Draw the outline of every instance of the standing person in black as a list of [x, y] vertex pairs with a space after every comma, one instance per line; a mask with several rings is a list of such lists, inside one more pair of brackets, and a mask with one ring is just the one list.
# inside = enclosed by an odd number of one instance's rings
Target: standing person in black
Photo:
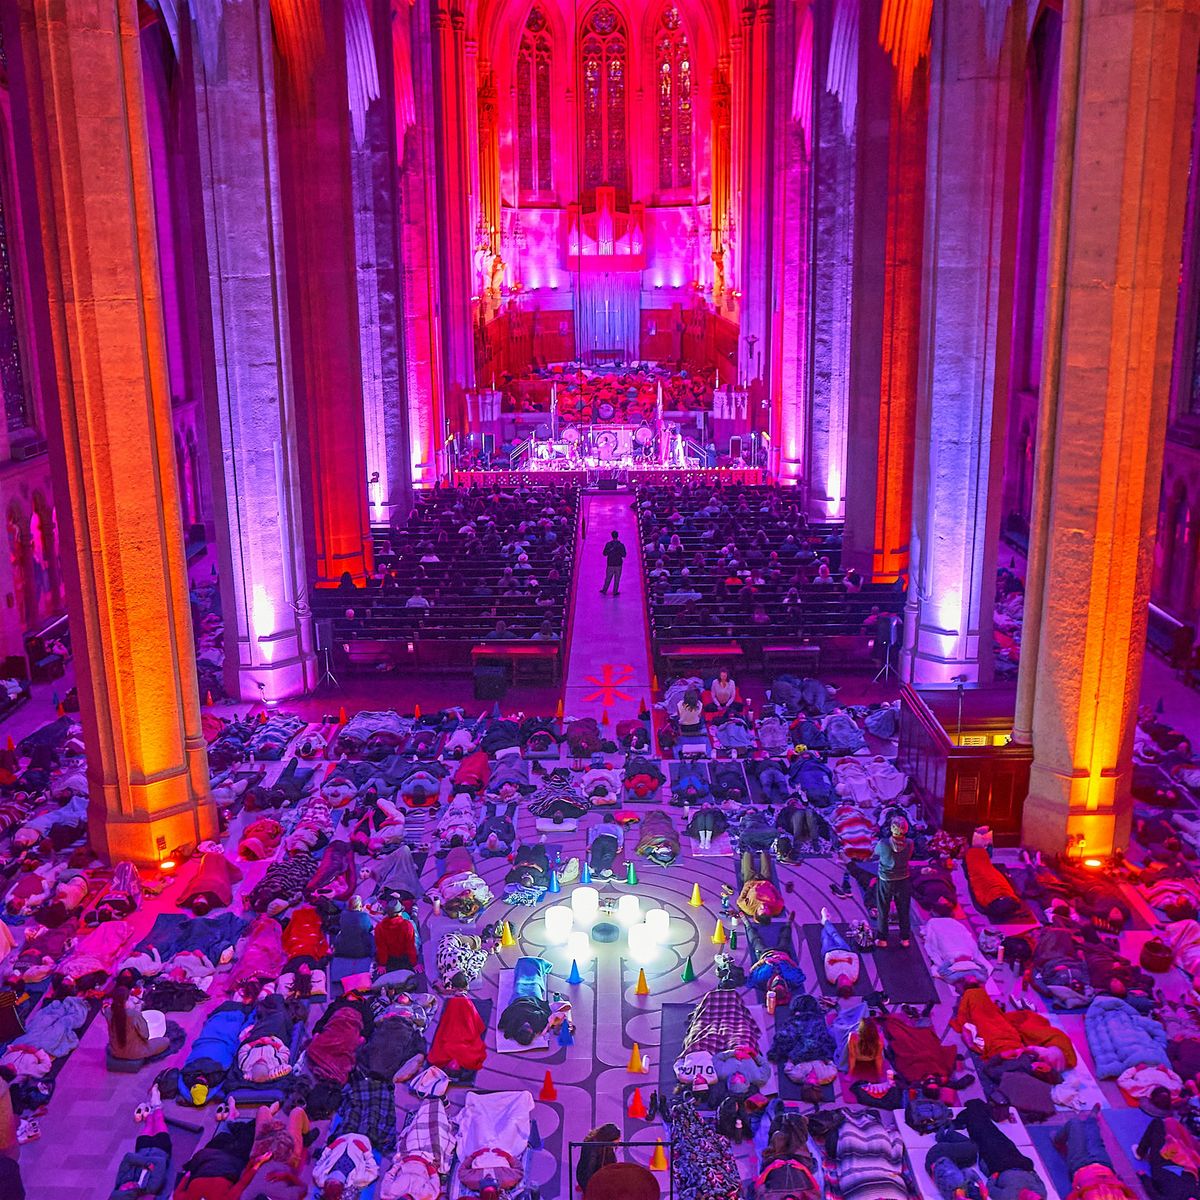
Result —
[[619, 589], [624, 560], [627, 553], [625, 545], [620, 541], [618, 531], [613, 531], [609, 542], [604, 545], [603, 552], [606, 562], [606, 572], [601, 594], [606, 595], [611, 582], [614, 596], [619, 595]]
[[908, 948], [911, 941], [911, 895], [910, 862], [914, 844], [908, 837], [908, 822], [903, 816], [897, 816], [891, 822], [890, 837], [879, 840], [874, 849], [874, 856], [878, 864], [878, 877], [876, 897], [878, 910], [876, 944], [880, 948], [886, 947], [887, 943], [890, 910], [894, 902], [900, 931], [901, 945]]

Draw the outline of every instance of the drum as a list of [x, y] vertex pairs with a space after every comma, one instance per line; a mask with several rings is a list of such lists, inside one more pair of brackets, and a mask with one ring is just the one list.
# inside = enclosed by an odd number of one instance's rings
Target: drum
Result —
[[594, 436], [594, 445], [597, 456], [602, 460], [607, 462], [616, 457], [618, 446], [618, 437], [613, 431], [603, 430]]

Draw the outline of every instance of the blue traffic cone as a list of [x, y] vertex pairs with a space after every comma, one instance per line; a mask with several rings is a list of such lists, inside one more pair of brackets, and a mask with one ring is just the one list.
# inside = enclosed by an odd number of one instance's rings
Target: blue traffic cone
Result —
[[543, 1145], [543, 1140], [535, 1117], [530, 1122], [530, 1128], [528, 1138], [528, 1142], [529, 1148], [536, 1151], [542, 1149]]
[[590, 885], [593, 879], [590, 866], [585, 858], [582, 866], [580, 878], [581, 885]]
[[567, 981], [568, 984], [573, 986], [583, 984], [583, 979], [577, 961], [573, 959], [571, 969]]
[[552, 870], [550, 874], [550, 881], [547, 889], [549, 894], [560, 894], [562, 889], [557, 870]]
[[569, 1022], [564, 1019], [560, 1026], [558, 1036], [558, 1044], [562, 1047], [568, 1047], [574, 1044], [574, 1040], [570, 1028]]

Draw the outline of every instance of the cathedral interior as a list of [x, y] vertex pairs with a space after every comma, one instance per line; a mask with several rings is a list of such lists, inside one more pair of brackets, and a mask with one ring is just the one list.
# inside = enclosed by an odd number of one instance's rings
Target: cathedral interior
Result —
[[988, 1200], [1189, 1200], [1200, 1188], [1200, 0], [0, 0], [0, 961], [0, 1200]]

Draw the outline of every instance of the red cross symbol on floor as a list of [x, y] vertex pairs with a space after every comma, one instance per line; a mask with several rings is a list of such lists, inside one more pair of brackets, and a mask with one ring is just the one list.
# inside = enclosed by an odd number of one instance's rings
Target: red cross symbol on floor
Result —
[[623, 691], [619, 690], [619, 686], [632, 678], [634, 668], [630, 665], [617, 666], [613, 664], [604, 664], [601, 669], [600, 677], [593, 675], [586, 676], [587, 681], [596, 685], [598, 690], [584, 697], [585, 703], [598, 700], [603, 706], [609, 707], [617, 700], [632, 700], [632, 696]]

